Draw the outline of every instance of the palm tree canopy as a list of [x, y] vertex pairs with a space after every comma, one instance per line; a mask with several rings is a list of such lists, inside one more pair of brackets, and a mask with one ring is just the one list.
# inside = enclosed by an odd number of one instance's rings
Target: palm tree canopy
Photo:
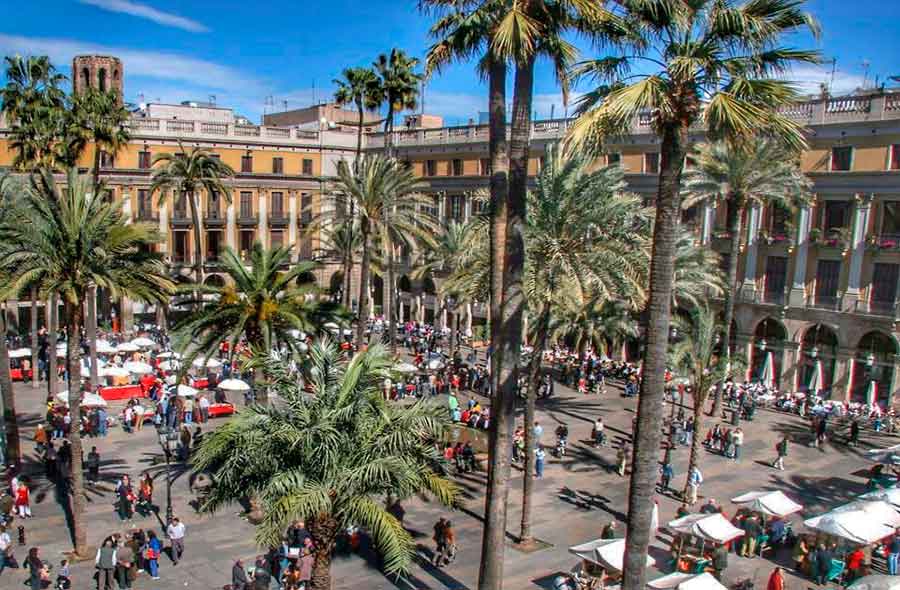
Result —
[[59, 86], [66, 80], [65, 76], [57, 72], [47, 56], [32, 56], [24, 57], [17, 55], [6, 57], [6, 84], [0, 91], [0, 102], [2, 102], [2, 111], [9, 123], [26, 117], [36, 109], [62, 108], [65, 103], [65, 94]]
[[30, 186], [13, 205], [13, 211], [0, 222], [0, 266], [9, 273], [13, 290], [21, 293], [26, 286], [38, 285], [43, 293], [56, 293], [71, 305], [79, 305], [91, 285], [108, 290], [113, 298], [123, 296], [149, 302], [165, 302], [173, 287], [160, 254], [152, 251], [151, 246], [160, 241], [155, 227], [149, 224], [129, 223], [122, 210], [122, 204], [93, 196], [94, 191], [89, 179], [69, 170], [64, 188], [57, 186], [50, 170], [44, 170], [32, 177]]
[[176, 153], [160, 153], [153, 158], [154, 171], [152, 177], [151, 193], [160, 191], [159, 203], [165, 202], [165, 189], [173, 189], [177, 195], [195, 194], [201, 189], [209, 193], [216, 193], [222, 196], [227, 202], [231, 202], [231, 191], [224, 180], [234, 176], [234, 170], [208, 150], [198, 147], [194, 148], [189, 152], [185, 152], [184, 147], [179, 145], [180, 151]]
[[415, 71], [419, 63], [419, 59], [405, 55], [404, 51], [395, 48], [388, 54], [381, 54], [373, 64], [374, 69], [381, 78], [380, 85], [383, 91], [383, 96], [391, 112], [400, 112], [404, 110], [413, 110], [417, 108], [418, 101], [419, 84], [423, 76]]
[[121, 150], [131, 137], [125, 125], [131, 117], [129, 113], [119, 102], [118, 91], [101, 91], [91, 88], [73, 97], [71, 113], [72, 144], [70, 148], [80, 153], [89, 142], [93, 142], [96, 149], [102, 149], [113, 155]]
[[253, 347], [267, 351], [278, 344], [284, 344], [293, 351], [299, 342], [289, 334], [294, 330], [317, 334], [325, 323], [343, 320], [343, 315], [339, 306], [332, 302], [320, 300], [315, 282], [303, 283], [304, 277], [318, 268], [318, 264], [311, 261], [303, 261], [291, 264], [291, 250], [287, 248], [265, 249], [257, 240], [251, 249], [248, 269], [231, 248], [224, 249], [221, 263], [222, 270], [229, 279], [224, 286], [208, 285], [188, 285], [185, 290], [206, 295], [199, 311], [190, 315], [175, 328], [175, 345], [187, 351], [185, 366], [199, 356], [209, 357], [216, 353], [223, 342], [230, 343], [230, 350], [234, 350], [244, 336]]
[[812, 193], [812, 182], [800, 169], [797, 155], [784, 145], [770, 138], [755, 138], [751, 141], [705, 143], [696, 147], [693, 157], [695, 164], [685, 174], [683, 189], [686, 195], [682, 207], [687, 208], [702, 202], [733, 201], [730, 205], [742, 210], [748, 206], [762, 206], [775, 204], [790, 210], [810, 201]]
[[597, 147], [607, 135], [624, 132], [642, 115], [660, 132], [669, 125], [689, 126], [699, 119], [713, 138], [746, 136], [764, 130], [798, 148], [806, 144], [800, 124], [776, 112], [776, 108], [798, 99], [797, 88], [786, 79], [793, 64], [819, 63], [819, 52], [781, 46], [784, 37], [807, 30], [818, 36], [818, 25], [812, 16], [802, 10], [803, 0], [690, 0], [617, 0], [611, 4], [611, 15], [596, 32], [595, 37], [609, 49], [610, 55], [577, 64], [571, 73], [577, 78], [590, 79], [598, 85], [578, 101], [579, 118], [570, 133], [570, 141]]
[[334, 344], [326, 340], [312, 345], [305, 380], [312, 393], [307, 396], [284, 366], [266, 361], [266, 374], [272, 377], [283, 404], [249, 407], [204, 439], [194, 458], [194, 470], [212, 472], [214, 484], [203, 509], [212, 512], [249, 494], [259, 498], [265, 509], [265, 518], [255, 534], [260, 547], [278, 546], [287, 527], [294, 519], [334, 519], [340, 529], [355, 524], [367, 530], [385, 559], [386, 570], [391, 574], [407, 569], [415, 553], [415, 542], [397, 519], [384, 508], [383, 498], [389, 494], [402, 499], [421, 493], [430, 493], [447, 506], [453, 504], [458, 494], [454, 485], [442, 476], [442, 457], [434, 443], [440, 440], [447, 423], [447, 412], [437, 404], [422, 400], [411, 406], [386, 403], [379, 391], [394, 362], [379, 344], [347, 361]]
[[355, 105], [358, 111], [375, 110], [380, 106], [384, 92], [380, 85], [379, 77], [371, 68], [355, 67], [343, 70], [341, 79], [332, 80], [337, 87], [334, 95], [335, 101], [341, 105]]
[[686, 310], [701, 307], [709, 299], [722, 297], [726, 289], [726, 279], [721, 269], [720, 256], [709, 247], [699, 244], [698, 238], [689, 229], [681, 229], [676, 240], [675, 263], [675, 272], [672, 296], [672, 307]]
[[674, 323], [678, 330], [679, 336], [669, 350], [669, 363], [676, 374], [688, 380], [692, 387], [692, 392], [695, 402], [702, 406], [714, 385], [735, 373], [740, 367], [742, 360], [738, 357], [729, 358], [721, 354], [723, 349], [721, 341], [723, 328], [716, 312], [705, 306], [699, 306], [692, 309], [687, 316], [677, 316]]

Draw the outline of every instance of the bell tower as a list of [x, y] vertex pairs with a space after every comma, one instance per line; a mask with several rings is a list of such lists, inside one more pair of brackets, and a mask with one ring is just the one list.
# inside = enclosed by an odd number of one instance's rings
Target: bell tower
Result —
[[121, 60], [117, 57], [97, 55], [81, 55], [73, 58], [71, 79], [74, 93], [82, 93], [88, 88], [93, 88], [103, 91], [113, 90], [117, 92], [120, 104], [123, 99], [123, 82], [124, 72]]

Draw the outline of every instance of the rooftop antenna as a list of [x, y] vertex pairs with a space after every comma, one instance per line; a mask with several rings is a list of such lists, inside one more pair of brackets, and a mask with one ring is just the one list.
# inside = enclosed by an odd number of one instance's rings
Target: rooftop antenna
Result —
[[313, 105], [317, 105], [316, 88], [316, 82], [314, 78], [312, 81], [312, 101]]
[[271, 95], [269, 95], [265, 97], [264, 104], [264, 114], [268, 114], [268, 110], [271, 106], [272, 107], [274, 111], [274, 97]]
[[286, 99], [282, 101], [283, 107], [283, 111], [286, 112], [288, 111], [288, 99], [287, 101]]
[[216, 100], [217, 98], [215, 94], [210, 94], [209, 97], [209, 101], [212, 106], [215, 106], [216, 104]]
[[871, 64], [869, 60], [865, 59], [861, 62], [864, 70], [864, 76], [862, 86], [864, 90], [867, 86], [867, 84], [870, 66]]
[[425, 110], [426, 83], [424, 79], [421, 81], [420, 106], [420, 114], [424, 116]]
[[550, 115], [550, 117], [551, 121], [554, 117], [555, 111], [555, 104], [551, 104]]
[[829, 92], [831, 92], [833, 87], [836, 70], [837, 57], [832, 57], [832, 66], [828, 88]]

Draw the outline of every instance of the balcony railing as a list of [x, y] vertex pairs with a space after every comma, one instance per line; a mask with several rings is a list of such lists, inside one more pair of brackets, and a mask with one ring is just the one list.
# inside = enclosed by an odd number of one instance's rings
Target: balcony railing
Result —
[[835, 311], [839, 311], [841, 304], [841, 295], [833, 296], [814, 295], [807, 300], [807, 307], [817, 309], [821, 309]]
[[159, 221], [159, 216], [150, 209], [139, 208], [137, 215], [138, 221], [149, 222]]
[[209, 209], [204, 214], [204, 224], [208, 226], [223, 226], [226, 222], [226, 218], [219, 209]]
[[269, 212], [268, 219], [270, 226], [276, 226], [281, 227], [285, 226], [289, 224], [289, 218], [286, 212], [282, 210], [278, 210]]
[[785, 291], [773, 291], [765, 290], [762, 294], [762, 303], [784, 306], [787, 302], [787, 296]]
[[896, 317], [898, 309], [896, 301], [867, 301], [862, 299], [856, 302], [856, 312], [872, 315], [879, 315], [891, 317]]

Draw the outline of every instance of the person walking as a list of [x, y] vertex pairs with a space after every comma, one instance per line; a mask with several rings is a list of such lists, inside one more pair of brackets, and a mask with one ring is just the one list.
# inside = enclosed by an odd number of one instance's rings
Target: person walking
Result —
[[232, 579], [231, 586], [232, 590], [249, 590], [250, 586], [250, 581], [241, 559], [237, 559], [232, 568]]
[[113, 590], [113, 581], [117, 564], [117, 549], [113, 544], [112, 538], [107, 538], [97, 551], [95, 558], [95, 566], [98, 571], [97, 588], [100, 589], [101, 581], [103, 585], [103, 590]]
[[134, 511], [134, 505], [136, 497], [128, 475], [123, 475], [122, 479], [117, 487], [116, 492], [118, 499], [118, 514], [121, 521], [131, 521]]
[[30, 492], [26, 483], [20, 481], [15, 493], [15, 506], [17, 514], [21, 518], [32, 518], [32, 513], [30, 507]]
[[87, 473], [87, 482], [92, 485], [96, 484], [99, 478], [100, 456], [96, 446], [93, 446], [89, 453], [86, 461]]
[[177, 565], [184, 551], [185, 525], [181, 522], [179, 518], [175, 517], [167, 528], [167, 534], [171, 541], [171, 549], [173, 565]]
[[147, 541], [144, 550], [144, 556], [151, 578], [155, 580], [159, 580], [159, 559], [162, 549], [162, 545], [154, 531], [150, 530], [147, 533]]
[[827, 548], [825, 544], [819, 544], [814, 557], [814, 569], [816, 582], [819, 586], [827, 583], [829, 574], [831, 567], [833, 556], [832, 552]]
[[629, 451], [627, 443], [622, 443], [617, 452], [617, 466], [616, 471], [620, 477], [624, 477], [626, 472], [628, 456]]
[[6, 567], [18, 567], [18, 566], [13, 555], [13, 548], [11, 538], [4, 525], [0, 525], [0, 576]]
[[699, 495], [699, 488], [703, 481], [703, 477], [698, 467], [694, 466], [688, 476], [688, 495], [687, 502], [690, 506], [697, 502]]
[[780, 470], [784, 470], [784, 460], [788, 453], [789, 438], [786, 434], [782, 439], [782, 440], [776, 443], [776, 458], [772, 465], [773, 468]]
[[744, 431], [739, 427], [734, 430], [732, 434], [732, 442], [733, 450], [732, 459], [736, 462], [740, 460], [741, 451], [744, 441]]
[[132, 570], [134, 567], [134, 553], [128, 543], [124, 543], [117, 546], [116, 551], [116, 558], [115, 577], [120, 590], [130, 589], [132, 580]]
[[767, 590], [784, 590], [784, 578], [780, 567], [775, 567], [770, 576], [768, 580], [767, 586]]
[[29, 583], [32, 589], [37, 589], [42, 588], [42, 577], [44, 570], [44, 564], [39, 555], [39, 548], [35, 547], [29, 548], [29, 551], [26, 560], [26, 566], [29, 571], [29, 579], [27, 583]]
[[896, 532], [888, 544], [888, 561], [887, 559], [888, 574], [893, 576], [898, 574], [898, 562], [900, 562], [900, 533]]
[[714, 549], [712, 557], [712, 565], [714, 572], [714, 576], [720, 583], [722, 580], [722, 575], [728, 564], [728, 551], [724, 545], [720, 544]]
[[444, 517], [440, 517], [433, 527], [433, 540], [435, 543], [435, 547], [434, 556], [432, 562], [435, 567], [439, 567], [444, 555], [446, 542], [445, 531], [449, 523]]
[[535, 451], [535, 477], [538, 479], [542, 479], [543, 475], [545, 460], [545, 452], [542, 447], [538, 447]]
[[666, 461], [660, 468], [661, 477], [660, 486], [661, 493], [665, 493], [670, 491], [670, 484], [671, 480], [674, 475], [674, 470], [672, 465], [670, 461]]

